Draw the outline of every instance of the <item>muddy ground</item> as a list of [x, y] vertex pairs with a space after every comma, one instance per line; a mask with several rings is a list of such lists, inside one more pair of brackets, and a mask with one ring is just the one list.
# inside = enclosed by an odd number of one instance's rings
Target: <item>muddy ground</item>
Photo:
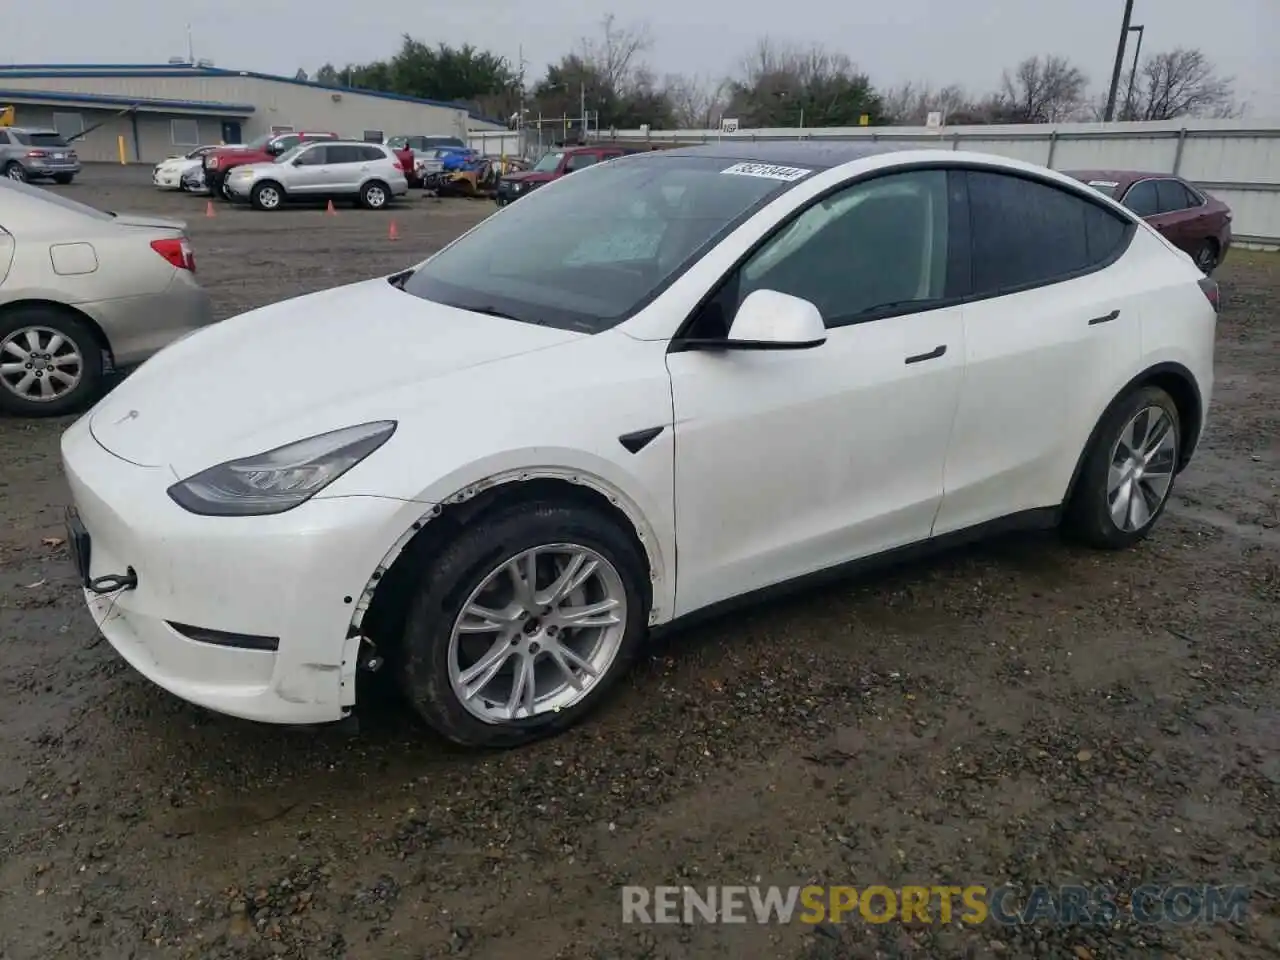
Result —
[[[0, 421], [0, 957], [6, 959], [174, 957], [395, 960], [453, 955], [504, 960], [620, 958], [1102, 957], [1276, 957], [1280, 884], [1280, 659], [1280, 256], [1239, 253], [1224, 267], [1217, 392], [1207, 436], [1158, 531], [1140, 549], [1113, 555], [1066, 547], [1051, 535], [1018, 536], [704, 625], [657, 646], [618, 696], [586, 726], [537, 747], [495, 756], [446, 750], [390, 699], [364, 711], [359, 732], [285, 730], [233, 721], [184, 704], [138, 677], [95, 635], [57, 538], [66, 494], [55, 453], [62, 422]], [[1099, 884], [1119, 890], [1180, 881], [1252, 888], [1247, 921], [1188, 927], [909, 927], [893, 924], [623, 926], [621, 884]], [[412, 201], [389, 213], [307, 210], [265, 215], [222, 207], [206, 220], [204, 200], [153, 193], [138, 169], [94, 168], [66, 193], [112, 209], [186, 214], [203, 278], [223, 315], [411, 263], [490, 211], [485, 203]]]

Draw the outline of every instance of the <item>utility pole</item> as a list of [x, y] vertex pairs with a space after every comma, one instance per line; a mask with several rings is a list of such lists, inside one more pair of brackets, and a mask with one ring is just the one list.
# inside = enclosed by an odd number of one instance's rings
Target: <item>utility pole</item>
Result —
[[1136, 78], [1136, 72], [1138, 68], [1140, 52], [1144, 33], [1144, 25], [1134, 25], [1129, 28], [1131, 32], [1136, 32], [1138, 36], [1129, 79], [1126, 100], [1126, 115], [1129, 119], [1133, 119], [1134, 113], [1134, 97]]
[[587, 140], [587, 129], [586, 131], [587, 119], [585, 101], [585, 81], [580, 79], [580, 110], [581, 114], [580, 137], [581, 142], [585, 144]]
[[516, 126], [517, 136], [517, 152], [522, 158], [526, 156], [523, 130], [525, 117], [525, 61], [523, 55], [522, 43], [518, 48], [518, 67], [519, 101]]
[[187, 26], [188, 54], [188, 60], [193, 66], [195, 63], [192, 27], [189, 22]]
[[1123, 57], [1132, 17], [1134, 0], [1126, 0], [1113, 71], [1104, 118], [1104, 122], [1110, 122], [1113, 118], [1119, 83], [1123, 65]]

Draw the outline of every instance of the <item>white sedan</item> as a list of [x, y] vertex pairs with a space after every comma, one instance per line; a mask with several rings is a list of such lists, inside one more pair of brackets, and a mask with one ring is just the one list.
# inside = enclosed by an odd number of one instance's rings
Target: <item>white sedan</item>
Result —
[[[64, 434], [62, 452], [75, 506], [68, 513], [71, 543], [92, 615], [111, 644], [137, 670], [174, 694], [226, 714], [283, 724], [339, 720], [355, 708], [358, 669], [390, 669], [423, 719], [461, 745], [513, 745], [565, 729], [606, 698], [654, 627], [778, 586], [1011, 527], [1055, 525], [1098, 548], [1126, 548], [1151, 532], [1201, 435], [1212, 385], [1218, 287], [1138, 217], [1084, 185], [1038, 166], [980, 154], [842, 143], [727, 143], [629, 156], [580, 171], [499, 212], [414, 269], [258, 309], [191, 335], [155, 357]], [[365, 350], [354, 362], [333, 351], [354, 338]]]
[[153, 170], [153, 185], [161, 190], [174, 191], [183, 190], [183, 175], [200, 168], [205, 155], [214, 150], [219, 149], [219, 145], [205, 145], [197, 148], [186, 154], [181, 154], [167, 158], [156, 165]]

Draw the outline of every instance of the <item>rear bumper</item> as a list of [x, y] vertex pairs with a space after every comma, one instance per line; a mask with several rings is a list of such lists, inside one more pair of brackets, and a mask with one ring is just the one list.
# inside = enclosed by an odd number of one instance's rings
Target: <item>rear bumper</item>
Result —
[[168, 288], [160, 293], [76, 305], [93, 318], [107, 337], [116, 367], [130, 367], [141, 363], [170, 343], [184, 335], [215, 322], [209, 295], [187, 271], [175, 269], [173, 278]]
[[43, 162], [26, 159], [23, 164], [29, 176], [44, 177], [52, 177], [60, 175], [78, 175], [81, 171], [81, 166], [79, 162], [62, 163], [58, 162]]

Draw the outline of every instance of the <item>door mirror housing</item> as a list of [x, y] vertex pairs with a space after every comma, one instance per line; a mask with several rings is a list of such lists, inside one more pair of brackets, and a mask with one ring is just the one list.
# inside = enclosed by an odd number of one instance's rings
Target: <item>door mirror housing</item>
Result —
[[678, 340], [677, 350], [792, 350], [818, 347], [827, 341], [827, 333], [822, 315], [816, 305], [805, 299], [768, 289], [759, 289], [749, 294], [741, 303], [734, 317], [727, 338]]

